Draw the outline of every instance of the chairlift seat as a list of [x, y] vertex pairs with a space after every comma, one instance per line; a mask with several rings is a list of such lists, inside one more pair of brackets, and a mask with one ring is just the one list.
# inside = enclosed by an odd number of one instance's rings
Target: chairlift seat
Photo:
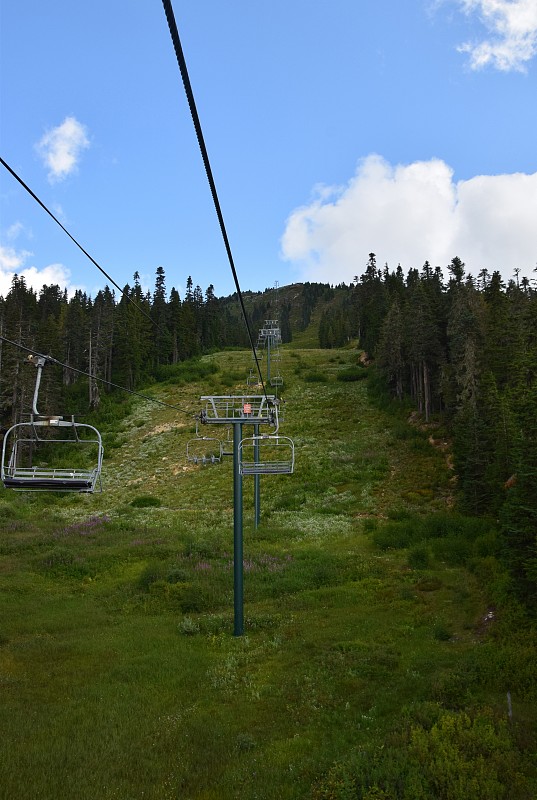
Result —
[[[247, 437], [239, 443], [239, 470], [242, 475], [285, 474], [290, 474], [294, 472], [294, 442], [288, 437], [276, 434]], [[256, 456], [256, 446], [258, 451]]]
[[[1, 478], [4, 488], [22, 491], [63, 491], [93, 493], [98, 484], [102, 491], [101, 478], [102, 463], [104, 450], [100, 433], [93, 426], [83, 423], [76, 423], [73, 419], [64, 421], [61, 417], [37, 419], [32, 418], [29, 422], [18, 423], [10, 428], [5, 435], [2, 449]], [[57, 446], [93, 447], [96, 452], [91, 469], [64, 466], [57, 468], [32, 464], [34, 452], [40, 445]], [[45, 428], [54, 432], [49, 436], [45, 436], [40, 432]], [[30, 461], [27, 466], [22, 466], [21, 461]]]
[[92, 492], [96, 478], [95, 471], [67, 470], [50, 470], [34, 468], [15, 469], [13, 473], [4, 477], [3, 482], [6, 488], [25, 490], [36, 490]]
[[219, 439], [215, 437], [202, 437], [199, 436], [187, 442], [187, 461], [191, 463], [204, 465], [221, 463], [222, 457], [224, 455], [223, 448], [223, 442]]

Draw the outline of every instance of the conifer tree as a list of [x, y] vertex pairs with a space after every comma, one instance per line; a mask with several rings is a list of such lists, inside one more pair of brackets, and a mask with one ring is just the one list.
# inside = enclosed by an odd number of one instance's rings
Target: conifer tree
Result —
[[169, 323], [171, 335], [171, 359], [173, 364], [177, 363], [185, 357], [185, 350], [183, 338], [182, 319], [182, 307], [179, 293], [173, 286], [170, 292], [169, 310]]
[[[35, 348], [37, 323], [37, 298], [35, 292], [27, 287], [24, 277], [14, 275], [9, 292], [6, 296], [3, 311], [3, 328], [5, 337], [29, 348]], [[2, 365], [2, 378], [0, 388], [0, 404], [3, 411], [8, 417], [11, 424], [22, 420], [25, 414], [28, 414], [31, 408], [35, 375], [33, 370], [23, 366], [20, 356], [13, 348], [3, 350]]]
[[404, 322], [399, 300], [395, 298], [384, 320], [376, 353], [379, 367], [385, 377], [389, 387], [400, 402], [403, 398], [406, 365], [404, 346], [405, 337], [404, 330]]
[[166, 296], [165, 273], [163, 266], [158, 266], [156, 272], [155, 287], [152, 299], [151, 312], [151, 317], [154, 322], [153, 351], [152, 356], [154, 365], [170, 363], [172, 356], [172, 337], [169, 328], [169, 311]]

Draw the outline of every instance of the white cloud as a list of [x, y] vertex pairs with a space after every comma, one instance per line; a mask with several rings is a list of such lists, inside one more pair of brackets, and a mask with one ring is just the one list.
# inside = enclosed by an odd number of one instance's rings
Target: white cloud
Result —
[[22, 250], [18, 252], [14, 247], [0, 245], [0, 270], [3, 272], [12, 271], [13, 273], [19, 269], [27, 258], [32, 255], [29, 251]]
[[24, 225], [20, 222], [15, 222], [7, 229], [6, 234], [6, 238], [10, 241], [15, 241], [24, 230]]
[[26, 262], [32, 257], [32, 253], [25, 250], [17, 250], [13, 247], [0, 245], [0, 296], [5, 297], [9, 291], [15, 274], [24, 277], [28, 287], [33, 288], [36, 292], [40, 291], [43, 285], [58, 284], [62, 289], [67, 288], [69, 294], [73, 293], [76, 287], [71, 284], [70, 271], [62, 264], [51, 264], [39, 269], [35, 266], [25, 266]]
[[426, 260], [444, 269], [454, 256], [459, 256], [475, 276], [484, 268], [500, 271], [505, 279], [511, 278], [516, 267], [530, 278], [537, 259], [537, 174], [517, 174], [475, 177], [465, 181], [454, 182], [452, 169], [440, 159], [393, 167], [378, 155], [370, 155], [359, 163], [355, 176], [343, 187], [333, 190], [330, 196], [317, 193], [309, 204], [293, 211], [287, 221], [281, 244], [283, 258], [294, 263], [302, 280], [319, 281], [333, 283], [348, 282], [363, 272], [369, 252], [376, 253], [379, 266], [387, 263], [392, 270], [400, 263], [405, 270], [411, 267], [421, 268]]
[[70, 115], [58, 126], [47, 132], [37, 144], [36, 148], [43, 161], [44, 165], [48, 168], [48, 178], [51, 183], [61, 181], [76, 170], [82, 151], [88, 147], [90, 143], [87, 134], [87, 128]]
[[472, 69], [479, 69], [490, 64], [502, 71], [525, 71], [526, 65], [537, 53], [537, 0], [458, 0], [466, 14], [478, 13], [482, 21], [491, 34], [490, 38], [477, 42], [468, 42], [459, 47], [460, 52], [468, 52]]

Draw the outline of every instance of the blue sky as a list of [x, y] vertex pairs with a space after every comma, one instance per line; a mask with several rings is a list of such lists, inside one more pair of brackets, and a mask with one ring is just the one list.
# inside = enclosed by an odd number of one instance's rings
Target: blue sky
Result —
[[[242, 0], [178, 3], [174, 10], [242, 290], [301, 281], [349, 282], [364, 271], [369, 252], [376, 252], [379, 264], [421, 268], [425, 260], [443, 267], [457, 254], [473, 274], [498, 268], [507, 280], [516, 268], [531, 278], [537, 262], [537, 0], [274, 0], [265, 4]], [[0, 154], [121, 287], [138, 271], [146, 288], [153, 289], [156, 267], [165, 268], [168, 290], [175, 285], [183, 295], [187, 275], [204, 289], [212, 283], [218, 296], [235, 291], [160, 0], [93, 0], [85, 5], [66, 0], [31, 0], [0, 5]], [[37, 289], [45, 282], [81, 288], [94, 295], [106, 280], [4, 168], [0, 166], [0, 294], [5, 294], [15, 271]]]

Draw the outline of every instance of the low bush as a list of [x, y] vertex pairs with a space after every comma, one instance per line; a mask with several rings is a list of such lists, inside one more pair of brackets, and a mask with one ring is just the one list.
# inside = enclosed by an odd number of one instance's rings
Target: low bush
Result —
[[430, 563], [430, 556], [428, 548], [424, 545], [417, 545], [410, 550], [408, 554], [408, 565], [414, 569], [426, 569]]
[[340, 371], [337, 375], [337, 380], [344, 382], [354, 382], [363, 380], [367, 379], [368, 375], [367, 371], [362, 367], [357, 366], [346, 369]]
[[161, 506], [161, 501], [160, 499], [150, 495], [142, 495], [138, 496], [131, 501], [130, 505], [135, 508], [140, 508], [157, 507]]
[[350, 758], [335, 765], [324, 779], [315, 786], [311, 795], [312, 800], [400, 800], [430, 800], [435, 797], [450, 800], [527, 800], [535, 796], [535, 780], [530, 777], [532, 771], [529, 758], [519, 750], [505, 721], [496, 719], [490, 711], [484, 710], [474, 715], [461, 711], [443, 711], [431, 726], [412, 723], [405, 729], [393, 732], [382, 747], [358, 751]]
[[307, 382], [327, 382], [328, 378], [323, 372], [317, 371], [312, 370], [303, 376], [303, 380]]

